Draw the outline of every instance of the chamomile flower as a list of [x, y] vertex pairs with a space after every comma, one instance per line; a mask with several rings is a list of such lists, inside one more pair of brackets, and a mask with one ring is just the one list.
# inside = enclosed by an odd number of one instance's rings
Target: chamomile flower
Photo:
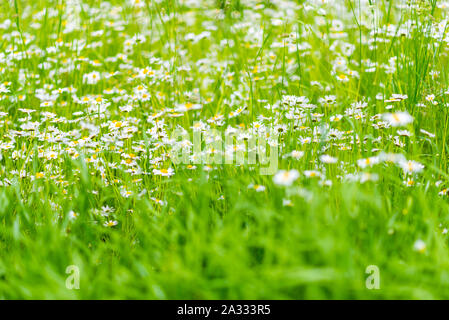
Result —
[[276, 173], [273, 178], [274, 183], [278, 185], [285, 186], [291, 186], [295, 180], [299, 179], [299, 173], [297, 170], [293, 169], [291, 170], [281, 170]]
[[72, 220], [76, 219], [77, 217], [78, 219], [79, 214], [75, 212], [72, 210], [68, 213], [69, 218]]
[[113, 227], [117, 225], [118, 225], [118, 221], [114, 220], [109, 220], [103, 223], [105, 224], [102, 224], [106, 227]]
[[160, 175], [165, 177], [169, 177], [174, 175], [174, 169], [170, 168], [166, 169], [153, 169], [153, 174], [156, 175]]
[[408, 112], [404, 111], [402, 112], [389, 113], [383, 114], [383, 119], [388, 122], [390, 126], [395, 127], [405, 126], [413, 122], [413, 118]]
[[320, 161], [324, 163], [331, 164], [337, 163], [338, 159], [329, 155], [324, 154], [320, 156]]
[[266, 187], [262, 185], [254, 184], [250, 184], [249, 186], [248, 184], [248, 189], [252, 189], [258, 192], [262, 192], [266, 190]]
[[293, 150], [290, 154], [290, 156], [294, 159], [298, 160], [302, 158], [304, 156], [304, 152], [303, 151]]
[[424, 167], [425, 166], [420, 163], [415, 161], [409, 160], [407, 161], [401, 161], [400, 160], [399, 165], [403, 170], [405, 174], [410, 174], [419, 173], [423, 171]]
[[426, 244], [423, 240], [419, 239], [418, 240], [417, 239], [413, 245], [413, 249], [419, 253], [423, 253], [425, 252], [427, 248]]
[[100, 80], [100, 73], [96, 71], [92, 71], [94, 72], [88, 73], [83, 75], [83, 82], [90, 85], [94, 85], [98, 83]]

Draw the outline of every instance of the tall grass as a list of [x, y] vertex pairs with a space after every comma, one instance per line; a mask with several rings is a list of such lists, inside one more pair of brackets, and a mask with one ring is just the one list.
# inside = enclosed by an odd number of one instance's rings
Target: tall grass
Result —
[[[0, 93], [1, 126], [0, 211], [0, 299], [280, 299], [440, 299], [449, 297], [448, 212], [448, 137], [447, 77], [448, 59], [446, 22], [448, 9], [439, 1], [337, 1], [323, 5], [321, 1], [156, 1], [13, 1], [0, 2], [0, 80], [9, 91]], [[215, 129], [250, 128], [257, 122], [272, 130], [285, 124], [286, 130], [279, 135], [279, 169], [297, 170], [301, 176], [290, 186], [276, 185], [272, 175], [259, 175], [260, 165], [196, 165], [196, 169], [173, 163], [167, 155], [173, 145], [150, 131], [159, 125], [150, 117], [161, 112], [167, 132], [179, 126], [191, 133], [195, 122], [200, 120]], [[364, 166], [360, 161], [383, 153], [395, 154], [424, 165], [424, 171], [408, 173], [399, 165], [386, 161]], [[406, 111], [414, 120], [398, 129], [383, 121], [383, 114]], [[366, 286], [368, 265], [379, 266], [381, 288], [371, 290]], [[66, 267], [74, 264], [80, 271], [80, 289], [66, 287]], [[316, 108], [281, 103], [287, 95], [306, 97]], [[109, 141], [119, 121], [132, 136]], [[61, 91], [55, 99], [39, 96], [40, 89], [47, 93], [72, 86], [77, 92]], [[93, 71], [99, 71], [102, 79], [91, 86], [85, 77]], [[152, 169], [175, 168], [172, 178], [155, 174]], [[135, 92], [143, 84], [151, 97], [148, 101]], [[186, 111], [175, 107], [201, 103], [202, 109]], [[351, 104], [366, 102], [360, 113], [351, 113]], [[93, 101], [100, 97], [111, 104], [104, 109]], [[320, 160], [323, 154], [337, 158], [337, 164]], [[114, 210], [108, 217], [100, 214], [106, 205]], [[146, 67], [157, 76], [138, 76]], [[136, 35], [144, 35], [144, 40], [125, 44]], [[20, 127], [37, 121], [38, 129]], [[291, 155], [294, 151], [305, 152], [299, 160]], [[223, 127], [212, 117], [223, 115]], [[125, 164], [129, 158], [137, 160], [135, 167]], [[108, 96], [107, 88], [122, 90]], [[237, 116], [231, 116], [242, 106], [246, 109]], [[132, 103], [131, 112], [119, 108]], [[139, 167], [137, 175], [126, 170]], [[393, 102], [392, 94], [404, 95]], [[106, 77], [106, 72], [117, 72], [116, 76]], [[266, 187], [258, 193], [254, 185]]]

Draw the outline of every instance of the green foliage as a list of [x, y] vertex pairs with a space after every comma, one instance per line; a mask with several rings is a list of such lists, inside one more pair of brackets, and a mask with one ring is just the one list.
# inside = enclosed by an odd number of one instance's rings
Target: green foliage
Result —
[[[448, 101], [446, 8], [437, 1], [413, 1], [402, 7], [391, 1], [341, 1], [325, 5], [320, 1], [124, 1], [22, 1], [0, 1], [0, 83], [7, 83], [0, 91], [0, 151], [0, 299], [449, 299], [448, 198]], [[260, 164], [176, 165], [167, 154], [175, 144], [162, 134], [180, 126], [192, 134], [196, 120], [222, 132], [229, 128], [254, 128], [256, 124], [279, 133], [279, 168], [300, 176], [289, 184], [276, 183], [272, 175], [260, 175]], [[365, 269], [372, 264], [380, 269], [380, 289], [367, 289]], [[80, 289], [66, 288], [67, 267], [73, 265], [80, 269]], [[397, 118], [402, 110], [413, 119], [397, 128], [384, 122], [386, 114]], [[285, 96], [306, 97], [310, 103], [286, 104]], [[386, 155], [401, 156], [400, 160], [380, 159]], [[143, 97], [138, 86], [144, 86], [149, 98]], [[94, 72], [99, 72], [100, 81], [93, 80]], [[135, 35], [144, 35], [145, 40], [134, 40]], [[322, 155], [337, 160], [324, 162]], [[38, 95], [41, 89], [51, 97]]]

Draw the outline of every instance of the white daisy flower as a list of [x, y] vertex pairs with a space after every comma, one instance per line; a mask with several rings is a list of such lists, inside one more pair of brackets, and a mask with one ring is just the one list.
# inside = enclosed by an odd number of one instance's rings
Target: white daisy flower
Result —
[[287, 171], [286, 170], [282, 170], [278, 171], [273, 178], [274, 183], [278, 185], [287, 186], [288, 186], [292, 185], [294, 181], [298, 179], [299, 175], [298, 171], [294, 169]]
[[413, 122], [413, 118], [408, 112], [404, 111], [401, 112], [390, 113], [386, 113], [381, 116], [384, 120], [388, 122], [390, 126], [395, 127], [405, 126]]

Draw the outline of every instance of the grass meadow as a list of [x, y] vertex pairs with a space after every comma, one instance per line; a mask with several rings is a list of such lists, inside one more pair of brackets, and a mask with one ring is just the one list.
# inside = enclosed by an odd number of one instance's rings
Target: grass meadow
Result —
[[321, 0], [299, 1], [277, 0], [122, 0], [0, 0], [0, 299], [449, 299], [449, 181], [448, 177], [449, 49], [449, 2], [432, 0]]

